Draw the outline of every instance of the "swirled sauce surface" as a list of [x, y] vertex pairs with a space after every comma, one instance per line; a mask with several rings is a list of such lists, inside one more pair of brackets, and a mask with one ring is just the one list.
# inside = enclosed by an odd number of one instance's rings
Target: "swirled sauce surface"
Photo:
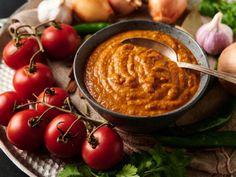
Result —
[[180, 61], [182, 61], [197, 64], [195, 57], [193, 55], [184, 45], [168, 35], [159, 31], [139, 30], [133, 30], [115, 35], [99, 45], [92, 53], [86, 66], [85, 83], [88, 90], [97, 102], [110, 110], [124, 114], [131, 115], [144, 116], [159, 115], [173, 110], [180, 107], [190, 100], [197, 91], [199, 84], [199, 73], [186, 69], [181, 69], [173, 62], [159, 53], [158, 51], [128, 44], [121, 44], [121, 41], [128, 38], [137, 37], [149, 38], [158, 41], [160, 41], [172, 47], [176, 52]]

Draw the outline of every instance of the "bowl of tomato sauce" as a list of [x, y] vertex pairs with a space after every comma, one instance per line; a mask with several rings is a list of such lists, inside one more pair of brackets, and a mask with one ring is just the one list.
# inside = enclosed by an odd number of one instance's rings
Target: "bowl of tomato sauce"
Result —
[[182, 114], [192, 107], [200, 99], [208, 84], [209, 80], [209, 76], [192, 70], [180, 68], [175, 63], [155, 49], [121, 43], [126, 39], [135, 37], [142, 38], [146, 38], [166, 44], [174, 50], [177, 54], [179, 61], [201, 65], [205, 67], [210, 67], [205, 54], [194, 39], [187, 33], [169, 25], [143, 20], [129, 20], [116, 23], [96, 33], [83, 44], [78, 50], [73, 64], [74, 74], [77, 83], [80, 90], [94, 109], [106, 119], [120, 128], [125, 130], [138, 132], [153, 131], [163, 128], [172, 124]]

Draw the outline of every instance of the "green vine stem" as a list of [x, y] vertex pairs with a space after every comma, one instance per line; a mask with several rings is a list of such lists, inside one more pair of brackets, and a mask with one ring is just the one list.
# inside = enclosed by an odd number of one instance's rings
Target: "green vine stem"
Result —
[[[72, 111], [72, 108], [70, 108], [70, 110], [65, 109], [55, 106], [49, 104], [42, 101], [33, 101], [35, 102], [31, 102], [21, 105], [19, 105], [15, 108], [18, 109], [19, 109], [26, 106], [38, 104], [40, 103], [45, 105], [46, 106], [51, 109], [55, 109], [65, 113], [73, 114], [82, 120], [92, 123], [96, 124], [97, 125], [106, 124], [110, 124], [105, 120], [101, 121], [97, 120], [95, 120], [91, 118], [88, 116], [87, 116], [80, 112], [78, 113]], [[34, 96], [37, 98], [38, 98], [35, 94]]]
[[104, 123], [100, 125], [93, 130], [92, 131], [89, 135], [88, 138], [88, 143], [93, 147], [91, 148], [95, 149], [99, 143], [97, 139], [96, 137], [95, 139], [94, 133], [100, 128], [106, 125], [109, 126], [113, 127], [114, 126], [107, 122], [105, 123]]

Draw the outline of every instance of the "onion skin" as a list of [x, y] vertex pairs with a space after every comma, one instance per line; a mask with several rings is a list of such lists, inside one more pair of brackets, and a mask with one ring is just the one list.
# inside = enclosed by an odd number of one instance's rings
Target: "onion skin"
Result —
[[135, 10], [142, 5], [142, 1], [140, 0], [108, 0], [111, 6], [114, 10], [115, 11], [121, 15], [127, 15], [131, 13]]
[[[236, 42], [235, 42], [223, 50], [220, 56], [218, 61], [218, 65], [217, 70], [225, 72], [230, 73], [236, 76]], [[223, 87], [230, 93], [235, 96], [236, 96], [236, 84], [233, 84], [226, 81], [219, 79], [221, 80], [219, 80]]]
[[90, 22], [103, 21], [107, 21], [114, 13], [108, 1], [109, 0], [73, 0], [72, 3], [72, 8], [74, 11], [82, 21]]
[[154, 21], [167, 23], [172, 24], [182, 15], [185, 10], [187, 6], [187, 0], [149, 0], [148, 2], [149, 12], [152, 17]]

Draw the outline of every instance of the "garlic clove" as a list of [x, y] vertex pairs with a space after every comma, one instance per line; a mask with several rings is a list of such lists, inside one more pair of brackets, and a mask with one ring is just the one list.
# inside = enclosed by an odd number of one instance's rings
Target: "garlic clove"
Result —
[[209, 54], [216, 55], [218, 54], [225, 48], [233, 42], [233, 34], [232, 29], [228, 26], [224, 24], [221, 24], [221, 20], [223, 15], [221, 12], [218, 12], [214, 17], [211, 22], [208, 23], [201, 26], [198, 30], [196, 34], [196, 39], [200, 46]]
[[45, 22], [54, 20], [58, 22], [71, 24], [70, 23], [72, 22], [72, 10], [69, 6], [67, 2], [63, 0], [44, 0], [39, 4], [37, 9], [38, 11], [38, 18], [41, 23], [45, 23]]

